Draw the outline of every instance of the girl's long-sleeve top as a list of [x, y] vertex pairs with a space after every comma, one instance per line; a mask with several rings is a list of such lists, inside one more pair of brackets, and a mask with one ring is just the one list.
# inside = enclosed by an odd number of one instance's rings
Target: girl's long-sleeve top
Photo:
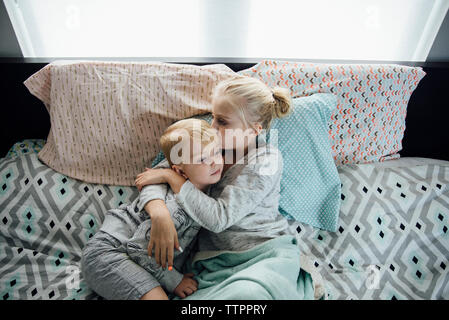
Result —
[[[282, 157], [280, 151], [259, 138], [258, 147], [248, 153], [243, 159], [242, 163], [237, 162], [225, 172], [221, 180], [210, 189], [209, 195], [205, 194], [188, 181], [184, 183], [180, 191], [176, 196], [178, 203], [193, 220], [203, 227], [199, 233], [198, 244], [199, 251], [212, 250], [225, 250], [236, 251], [248, 249], [267, 240], [286, 234], [291, 234], [287, 220], [279, 213], [278, 209], [280, 194], [280, 183], [283, 167]], [[149, 200], [162, 199], [168, 185], [154, 185], [144, 187], [140, 194], [139, 205], [141, 210]], [[163, 167], [162, 162], [159, 167]]]

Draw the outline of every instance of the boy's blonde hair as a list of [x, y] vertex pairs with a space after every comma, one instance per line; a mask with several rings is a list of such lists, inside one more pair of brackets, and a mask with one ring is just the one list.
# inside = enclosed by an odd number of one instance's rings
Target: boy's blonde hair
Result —
[[[219, 83], [214, 90], [213, 96], [229, 97], [229, 103], [239, 114], [243, 122], [250, 128], [250, 123], [259, 122], [264, 129], [269, 129], [272, 119], [285, 117], [291, 112], [292, 99], [289, 90], [281, 87], [270, 88], [258, 79], [245, 76], [238, 76]], [[243, 101], [240, 104], [237, 100]], [[231, 99], [236, 98], [244, 98], [242, 99]]]
[[[173, 164], [171, 157], [171, 151], [173, 147], [184, 139], [188, 138], [192, 142], [195, 140], [200, 142], [202, 147], [214, 141], [217, 137], [217, 131], [210, 126], [210, 124], [206, 121], [198, 119], [185, 119], [176, 122], [168, 127], [160, 138], [160, 145], [163, 152], [171, 167]], [[182, 159], [184, 159], [182, 154], [177, 155]]]

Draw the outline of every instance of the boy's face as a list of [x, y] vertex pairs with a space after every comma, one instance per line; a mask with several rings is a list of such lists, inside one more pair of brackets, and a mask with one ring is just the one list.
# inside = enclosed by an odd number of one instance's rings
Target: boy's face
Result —
[[237, 99], [236, 102], [243, 103], [236, 98], [226, 97], [214, 97], [212, 104], [212, 114], [213, 116], [212, 127], [218, 130], [222, 140], [222, 148], [225, 150], [246, 150], [250, 139], [254, 139], [256, 135], [254, 129], [250, 128], [247, 128], [240, 117], [230, 104], [230, 99]]
[[200, 189], [216, 183], [220, 180], [223, 169], [223, 160], [219, 141], [214, 141], [197, 151], [193, 150], [192, 155], [192, 163], [183, 163], [179, 165], [173, 165], [178, 168], [177, 172], [182, 174]]

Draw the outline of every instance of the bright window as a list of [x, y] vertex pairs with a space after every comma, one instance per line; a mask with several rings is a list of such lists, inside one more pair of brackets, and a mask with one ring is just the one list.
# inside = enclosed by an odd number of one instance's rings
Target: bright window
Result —
[[449, 0], [255, 0], [125, 0], [115, 1], [107, 0], [4, 0], [9, 15], [23, 53], [25, 57], [188, 57], [330, 59], [406, 61], [425, 61], [449, 6]]

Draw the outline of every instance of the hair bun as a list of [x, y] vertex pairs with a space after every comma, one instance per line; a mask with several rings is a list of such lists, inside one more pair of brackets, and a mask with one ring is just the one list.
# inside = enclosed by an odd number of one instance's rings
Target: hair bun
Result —
[[272, 90], [274, 101], [273, 112], [272, 116], [274, 117], [272, 118], [281, 118], [286, 116], [289, 114], [291, 110], [292, 100], [290, 92], [287, 88], [276, 87], [272, 89]]

